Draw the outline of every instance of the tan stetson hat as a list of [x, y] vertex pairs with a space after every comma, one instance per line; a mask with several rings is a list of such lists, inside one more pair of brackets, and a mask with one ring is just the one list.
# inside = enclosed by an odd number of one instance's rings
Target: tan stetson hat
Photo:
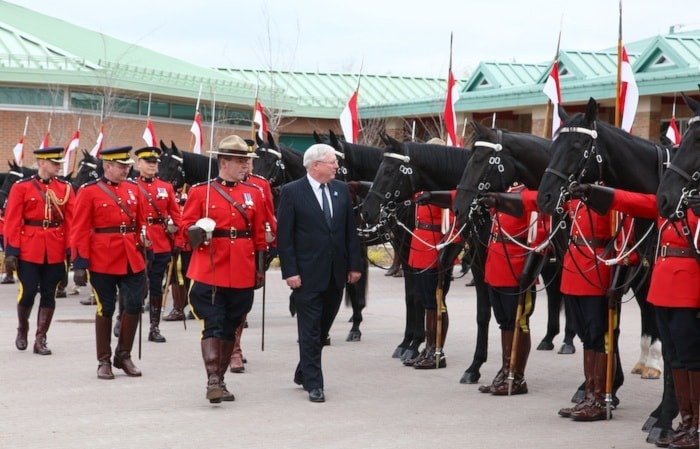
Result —
[[231, 135], [221, 140], [217, 150], [208, 151], [209, 153], [221, 156], [234, 156], [256, 158], [258, 157], [252, 149], [248, 145], [244, 139], [236, 135]]

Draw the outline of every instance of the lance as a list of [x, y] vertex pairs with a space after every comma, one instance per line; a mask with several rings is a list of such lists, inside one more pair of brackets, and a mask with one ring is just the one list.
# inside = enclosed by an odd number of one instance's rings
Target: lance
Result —
[[172, 273], [174, 266], [174, 256], [172, 256], [166, 268], [167, 272], [166, 280], [164, 288], [161, 308], [164, 313], [166, 306], [167, 302], [167, 298], [169, 291], [169, 287], [172, 280]]

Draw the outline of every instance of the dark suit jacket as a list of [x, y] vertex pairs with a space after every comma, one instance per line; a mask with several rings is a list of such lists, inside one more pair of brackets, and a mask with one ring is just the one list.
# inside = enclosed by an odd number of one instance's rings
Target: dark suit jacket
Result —
[[278, 226], [277, 233], [277, 242], [283, 278], [300, 275], [302, 283], [299, 293], [324, 291], [332, 278], [340, 292], [344, 288], [349, 271], [362, 271], [361, 251], [354, 218], [350, 195], [346, 184], [336, 180], [331, 181], [329, 185], [333, 214], [332, 226], [328, 226], [318, 201], [306, 176], [283, 186], [277, 213]]

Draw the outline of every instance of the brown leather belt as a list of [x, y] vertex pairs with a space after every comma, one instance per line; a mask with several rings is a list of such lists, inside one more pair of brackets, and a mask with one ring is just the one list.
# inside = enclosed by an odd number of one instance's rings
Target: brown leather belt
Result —
[[45, 229], [50, 228], [56, 228], [62, 225], [62, 222], [58, 222], [46, 220], [24, 220], [24, 225], [28, 226], [32, 226], [41, 227]]
[[146, 221], [149, 226], [153, 224], [164, 224], [165, 222], [165, 218], [161, 217], [147, 217]]
[[514, 237], [510, 238], [505, 236], [501, 234], [491, 234], [491, 239], [495, 242], [515, 243], [519, 243], [523, 245], [527, 245], [527, 240], [523, 238]]
[[580, 236], [574, 236], [571, 240], [573, 244], [580, 246], [585, 246], [585, 245], [589, 246], [593, 248], [604, 248], [610, 243], [610, 239], [594, 238], [592, 239], [584, 238]]
[[425, 230], [436, 232], [441, 232], [442, 228], [440, 225], [430, 224], [431, 223], [416, 222], [416, 229], [420, 229]]
[[132, 225], [122, 225], [118, 226], [99, 228], [95, 228], [94, 231], [96, 233], [117, 233], [124, 234], [129, 233], [136, 232], [136, 226]]
[[239, 230], [231, 228], [232, 229], [215, 229], [212, 233], [212, 237], [220, 237], [233, 239], [240, 238], [248, 238], [252, 237], [252, 232], [249, 230]]
[[660, 246], [659, 257], [673, 257], [690, 258], [694, 258], [695, 256], [690, 248], [671, 247], [667, 246]]

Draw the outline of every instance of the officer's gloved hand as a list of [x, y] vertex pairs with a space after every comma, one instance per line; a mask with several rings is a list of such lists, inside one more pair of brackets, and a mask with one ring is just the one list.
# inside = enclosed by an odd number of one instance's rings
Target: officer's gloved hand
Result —
[[692, 196], [687, 199], [688, 205], [688, 206], [693, 212], [696, 216], [700, 216], [700, 195], [695, 195], [693, 196]]
[[175, 246], [172, 251], [172, 257], [175, 259], [177, 259], [180, 255], [182, 251], [182, 248]]
[[74, 272], [73, 280], [76, 286], [86, 286], [87, 284], [87, 271], [84, 269], [75, 269]]
[[479, 200], [479, 203], [488, 208], [494, 208], [498, 205], [499, 199], [499, 193], [495, 192], [486, 192], [482, 194]]
[[422, 192], [422, 193], [415, 197], [414, 202], [419, 205], [424, 205], [428, 203], [432, 197], [432, 193], [428, 191], [424, 192]]
[[17, 264], [18, 260], [16, 256], [10, 255], [5, 257], [5, 267], [7, 272], [14, 271], [12, 272], [17, 271]]
[[592, 186], [589, 184], [572, 183], [569, 187], [569, 191], [572, 197], [576, 199], [587, 198], [591, 195], [592, 190]]

